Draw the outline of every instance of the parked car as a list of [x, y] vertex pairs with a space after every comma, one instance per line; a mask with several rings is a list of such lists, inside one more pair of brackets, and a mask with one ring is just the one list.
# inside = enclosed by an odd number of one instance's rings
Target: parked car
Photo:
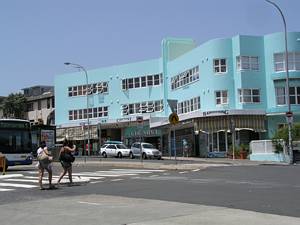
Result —
[[124, 157], [128, 157], [130, 152], [130, 149], [128, 148], [123, 144], [104, 144], [100, 149], [100, 156], [101, 154], [104, 158], [111, 157], [116, 157], [120, 158]]
[[141, 142], [143, 143], [137, 142], [132, 144], [130, 154], [129, 152], [129, 157], [132, 158], [136, 157], [140, 157], [141, 153], [141, 148], [142, 150], [142, 157], [143, 159], [152, 158], [161, 159], [162, 155], [162, 153], [151, 144], [149, 143]]
[[125, 144], [121, 141], [117, 141], [107, 140], [109, 141], [105, 141], [104, 144]]

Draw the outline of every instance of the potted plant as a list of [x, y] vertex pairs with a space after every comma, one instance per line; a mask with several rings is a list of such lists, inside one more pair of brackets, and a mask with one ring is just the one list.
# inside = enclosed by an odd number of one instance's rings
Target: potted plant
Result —
[[[239, 159], [240, 157], [240, 151], [238, 147], [239, 146], [235, 146], [234, 153], [234, 157], [235, 159]], [[227, 152], [228, 157], [232, 159], [233, 157], [233, 147], [234, 146], [230, 145], [228, 153]]]
[[247, 158], [249, 151], [249, 146], [245, 144], [241, 144], [239, 149], [239, 153], [240, 159], [247, 159]]

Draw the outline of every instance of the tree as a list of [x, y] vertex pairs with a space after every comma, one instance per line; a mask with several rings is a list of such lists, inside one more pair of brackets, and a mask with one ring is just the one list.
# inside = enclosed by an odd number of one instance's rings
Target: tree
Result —
[[[283, 140], [287, 146], [289, 140], [288, 135], [288, 127], [284, 127], [279, 129], [278, 129], [275, 134], [273, 138], [272, 137], [272, 142], [274, 143], [276, 150], [277, 153], [282, 152], [283, 148], [281, 139], [282, 140]], [[299, 141], [300, 139], [300, 123], [295, 123], [297, 124], [294, 124], [291, 130], [292, 140], [295, 141]]]
[[13, 94], [13, 93], [8, 96], [8, 97], [4, 99], [2, 106], [3, 113], [4, 117], [11, 118], [13, 118], [24, 119], [26, 107], [26, 99], [24, 95], [20, 93]]

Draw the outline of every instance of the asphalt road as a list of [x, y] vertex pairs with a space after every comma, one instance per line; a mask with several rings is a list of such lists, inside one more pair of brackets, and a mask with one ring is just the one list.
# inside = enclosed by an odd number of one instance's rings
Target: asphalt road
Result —
[[[123, 197], [131, 199], [141, 199], [156, 200], [188, 204], [192, 204], [195, 206], [218, 206], [234, 209], [248, 210], [253, 212], [257, 212], [294, 217], [300, 217], [300, 181], [299, 177], [300, 171], [300, 166], [263, 166], [236, 166], [216, 167], [195, 171], [191, 170], [183, 171], [166, 171], [155, 173], [134, 175], [120, 179], [106, 178], [100, 182], [93, 182], [71, 187], [63, 186], [56, 190], [41, 191], [36, 188], [10, 192], [0, 192], [0, 207], [16, 202], [21, 203], [49, 200], [68, 198], [91, 195], [98, 196], [112, 196]], [[104, 167], [86, 164], [74, 167], [74, 173], [111, 170], [117, 168]], [[9, 171], [10, 174], [17, 173], [25, 173], [28, 171], [35, 171], [34, 167], [26, 167], [24, 170], [19, 167]], [[60, 168], [57, 164], [53, 170], [56, 175], [60, 172]]]

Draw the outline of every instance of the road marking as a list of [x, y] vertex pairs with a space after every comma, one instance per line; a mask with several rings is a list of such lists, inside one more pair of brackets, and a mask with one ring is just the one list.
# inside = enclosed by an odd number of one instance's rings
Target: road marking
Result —
[[16, 187], [28, 188], [32, 188], [37, 187], [36, 185], [22, 184], [8, 183], [0, 183], [0, 186]]
[[101, 203], [97, 203], [89, 202], [85, 202], [79, 201], [78, 203], [82, 204], [95, 205], [104, 205]]
[[0, 175], [0, 179], [14, 178], [18, 177], [22, 177], [25, 175], [21, 174], [9, 174], [5, 175]]
[[30, 179], [8, 179], [4, 180], [7, 181], [22, 182], [27, 182], [38, 183], [38, 179], [34, 180]]
[[197, 169], [193, 170], [193, 172], [197, 172], [201, 170], [200, 169]]
[[90, 176], [99, 177], [119, 177], [122, 175], [112, 174], [97, 174], [93, 173], [95, 174], [91, 173], [89, 174], [77, 173], [72, 174], [75, 175], [85, 177], [86, 175], [86, 177]]
[[165, 170], [158, 170], [160, 169], [155, 170], [147, 169], [140, 169], [142, 170], [136, 169], [111, 169], [114, 171], [125, 171], [126, 170], [132, 172], [165, 172]]
[[89, 183], [94, 184], [105, 182], [102, 180], [98, 181], [95, 181]]
[[8, 191], [12, 191], [16, 189], [10, 189], [4, 188], [0, 188], [0, 192]]
[[188, 171], [187, 171], [183, 171], [178, 173], [183, 174], [188, 173]]
[[149, 177], [158, 177], [160, 175], [152, 175]]
[[112, 179], [111, 181], [113, 182], [125, 180], [123, 179]]

